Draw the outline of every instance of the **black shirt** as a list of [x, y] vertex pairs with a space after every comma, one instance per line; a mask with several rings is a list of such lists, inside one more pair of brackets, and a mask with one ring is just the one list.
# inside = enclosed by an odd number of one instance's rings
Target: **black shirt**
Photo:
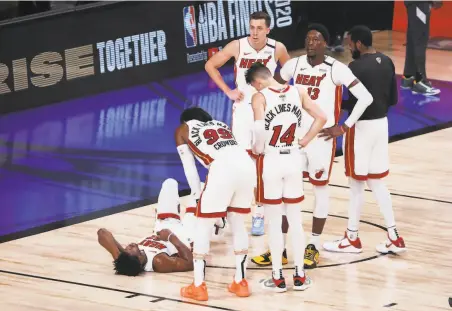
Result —
[[[349, 67], [353, 73], [367, 89], [373, 97], [373, 102], [367, 108], [359, 119], [360, 120], [368, 120], [379, 119], [387, 116], [387, 112], [390, 106], [395, 105], [398, 100], [398, 92], [394, 65], [391, 59], [387, 56], [378, 52], [373, 54], [364, 54], [359, 58], [353, 61], [349, 65]], [[346, 110], [350, 113], [355, 105], [357, 100], [349, 91], [350, 98], [342, 103], [342, 109]]]

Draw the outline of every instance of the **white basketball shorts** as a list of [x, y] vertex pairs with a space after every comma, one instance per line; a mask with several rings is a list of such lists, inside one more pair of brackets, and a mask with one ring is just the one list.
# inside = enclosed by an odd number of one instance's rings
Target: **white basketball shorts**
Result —
[[389, 174], [388, 133], [388, 122], [386, 117], [380, 119], [359, 121], [352, 127], [348, 130], [344, 138], [343, 146], [346, 175], [357, 180], [377, 179], [385, 177]]

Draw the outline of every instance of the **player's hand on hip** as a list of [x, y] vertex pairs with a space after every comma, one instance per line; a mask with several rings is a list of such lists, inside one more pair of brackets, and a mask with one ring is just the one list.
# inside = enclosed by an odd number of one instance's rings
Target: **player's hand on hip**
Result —
[[164, 241], [168, 241], [169, 239], [169, 237], [172, 233], [172, 231], [168, 229], [163, 229], [158, 232], [157, 231], [157, 236], [158, 236], [160, 240]]
[[226, 94], [230, 100], [235, 101], [240, 101], [244, 99], [244, 95], [243, 92], [242, 92], [236, 88], [236, 89], [230, 91], [226, 93]]
[[344, 134], [345, 132], [344, 128], [341, 126], [335, 125], [329, 128], [325, 128], [321, 130], [318, 137], [321, 138], [321, 137], [325, 137], [326, 142], [327, 141], [331, 139], [335, 138]]

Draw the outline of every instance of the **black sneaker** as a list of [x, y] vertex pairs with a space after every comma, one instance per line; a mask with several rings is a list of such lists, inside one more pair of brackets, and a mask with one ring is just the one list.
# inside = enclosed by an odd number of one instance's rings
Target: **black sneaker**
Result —
[[413, 85], [414, 85], [415, 79], [413, 76], [408, 78], [407, 78], [404, 76], [403, 75], [401, 82], [401, 88], [404, 89], [412, 89]]
[[420, 94], [428, 96], [432, 96], [437, 95], [441, 93], [441, 90], [433, 87], [430, 83], [430, 82], [422, 80], [423, 81], [415, 82], [412, 88], [412, 93], [416, 94]]

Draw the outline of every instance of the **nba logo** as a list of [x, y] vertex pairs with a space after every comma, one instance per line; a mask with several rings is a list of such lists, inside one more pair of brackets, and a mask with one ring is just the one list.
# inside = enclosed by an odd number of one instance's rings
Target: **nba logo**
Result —
[[195, 47], [197, 44], [197, 33], [195, 15], [195, 11], [194, 6], [183, 7], [184, 28], [185, 36], [185, 43], [187, 48]]

